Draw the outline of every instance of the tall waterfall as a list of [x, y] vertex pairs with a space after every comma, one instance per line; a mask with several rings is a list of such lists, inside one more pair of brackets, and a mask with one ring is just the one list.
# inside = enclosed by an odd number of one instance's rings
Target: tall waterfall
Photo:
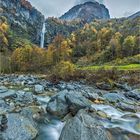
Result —
[[40, 47], [43, 48], [44, 48], [45, 35], [45, 29], [46, 31], [45, 23], [44, 21], [41, 34]]

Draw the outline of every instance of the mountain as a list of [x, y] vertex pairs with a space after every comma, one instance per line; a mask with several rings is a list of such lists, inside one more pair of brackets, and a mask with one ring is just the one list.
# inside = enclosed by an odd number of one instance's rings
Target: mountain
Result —
[[63, 37], [68, 37], [71, 33], [83, 27], [84, 26], [84, 22], [83, 22], [79, 20], [68, 21], [64, 21], [60, 19], [52, 17], [48, 17], [50, 18], [47, 18], [45, 22], [46, 24], [45, 42], [45, 46], [46, 46], [51, 43], [52, 43], [52, 42], [55, 37], [55, 36], [60, 35], [65, 36]]
[[140, 17], [140, 11], [139, 11], [134, 14], [128, 17], [129, 19], [133, 19], [139, 17]]
[[0, 0], [0, 16], [3, 16], [7, 18], [9, 24], [11, 29], [14, 33], [15, 34], [17, 34], [17, 36], [28, 39], [37, 44], [39, 44], [39, 41], [43, 23], [44, 21], [44, 16], [29, 3], [28, 1], [24, 0]]
[[102, 4], [100, 4], [97, 2], [85, 2], [87, 3], [77, 5], [70, 9], [70, 10], [60, 17], [60, 19], [66, 20], [70, 20], [79, 19], [84, 20], [86, 22], [90, 22], [94, 19], [109, 19], [110, 17], [108, 9]]

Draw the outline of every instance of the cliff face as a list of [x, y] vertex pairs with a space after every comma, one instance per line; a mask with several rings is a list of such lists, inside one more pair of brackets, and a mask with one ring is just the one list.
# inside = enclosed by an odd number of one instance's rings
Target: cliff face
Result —
[[140, 11], [139, 11], [134, 14], [128, 17], [128, 19], [134, 19], [138, 17], [140, 17]]
[[86, 22], [90, 22], [95, 19], [109, 19], [110, 17], [108, 9], [103, 5], [98, 3], [99, 2], [86, 2], [86, 3], [75, 6], [62, 16], [59, 18], [65, 20], [69, 20], [80, 19], [85, 21]]
[[7, 19], [10, 25], [12, 30], [20, 36], [26, 37], [26, 38], [31, 40], [32, 41], [37, 44], [39, 44], [40, 34], [44, 20], [44, 16], [38, 11], [33, 7], [32, 6], [28, 1], [24, 0], [0, 0], [0, 16], [5, 16]]
[[46, 24], [45, 42], [45, 46], [46, 46], [51, 43], [52, 43], [53, 40], [58, 34], [64, 36], [64, 37], [68, 37], [72, 32], [77, 30], [83, 27], [84, 25], [84, 23], [82, 21], [78, 20], [68, 21], [64, 21], [57, 18], [53, 18], [53, 17], [51, 18], [47, 18], [45, 22]]

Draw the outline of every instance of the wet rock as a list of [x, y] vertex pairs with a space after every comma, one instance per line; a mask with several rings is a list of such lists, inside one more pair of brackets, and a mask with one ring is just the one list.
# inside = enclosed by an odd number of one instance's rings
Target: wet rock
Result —
[[7, 126], [8, 126], [6, 130], [2, 135], [3, 135], [4, 140], [31, 140], [35, 138], [37, 136], [38, 132], [36, 128], [34, 126], [33, 122], [29, 121], [28, 119], [17, 114], [9, 114], [8, 117], [8, 122]]
[[58, 95], [53, 96], [47, 105], [47, 111], [52, 114], [55, 115], [62, 117], [64, 117], [69, 111], [69, 109], [68, 111], [69, 107], [66, 101], [66, 97], [65, 99], [66, 93], [65, 92], [61, 92], [63, 93], [59, 93]]
[[4, 86], [0, 86], [0, 93], [3, 93], [8, 91], [8, 89]]
[[22, 110], [20, 113], [21, 115], [31, 120], [31, 121], [35, 120], [36, 121], [42, 121], [43, 122], [45, 120], [43, 115], [46, 113], [44, 112], [43, 108], [36, 106], [28, 106], [30, 107], [26, 107], [23, 109]]
[[125, 96], [121, 95], [123, 94], [115, 93], [106, 93], [108, 94], [104, 94], [103, 97], [104, 99], [112, 103], [114, 103], [122, 101], [125, 99]]
[[97, 82], [96, 87], [103, 90], [111, 90], [112, 89], [112, 85], [109, 84], [104, 82], [100, 82], [102, 83], [98, 83]]
[[114, 83], [114, 86], [127, 92], [128, 91], [132, 90], [132, 88], [126, 84], [124, 84]]
[[109, 131], [112, 137], [112, 140], [139, 140], [140, 139], [140, 135], [139, 134], [135, 134], [131, 132], [130, 132], [118, 127], [114, 127], [106, 129]]
[[136, 89], [130, 92], [125, 93], [125, 95], [126, 97], [134, 99], [140, 101], [140, 89]]
[[83, 94], [83, 96], [90, 100], [94, 102], [94, 101], [99, 100], [100, 101], [104, 101], [104, 98], [103, 98], [96, 93], [92, 92], [94, 93], [87, 92]]
[[73, 114], [76, 114], [79, 110], [90, 106], [91, 104], [91, 102], [79, 93], [73, 92], [71, 92], [63, 91], [59, 93], [53, 97], [52, 98], [49, 102], [47, 107], [47, 111], [54, 115], [56, 115], [60, 117], [63, 117], [70, 112]]
[[0, 98], [2, 99], [7, 98], [13, 98], [14, 97], [15, 99], [16, 95], [16, 92], [13, 90], [7, 90], [7, 91], [0, 94]]
[[75, 92], [76, 93], [72, 92], [68, 92], [70, 93], [66, 94], [66, 99], [69, 106], [69, 109], [72, 113], [73, 114], [75, 115], [79, 110], [87, 107], [90, 107], [91, 103], [90, 101], [80, 94], [79, 94]]
[[80, 110], [76, 116], [70, 120], [66, 122], [66, 123], [64, 127], [60, 136], [60, 140], [110, 140], [109, 137], [109, 136], [107, 132], [103, 126], [100, 122], [101, 121], [98, 121], [94, 115], [92, 117], [92, 114], [87, 112], [84, 110]]
[[33, 93], [31, 92], [26, 92], [21, 90], [17, 92], [17, 98], [15, 98], [15, 102], [21, 103], [26, 105], [27, 106], [29, 104], [33, 103], [34, 99], [33, 97]]
[[41, 85], [35, 85], [34, 90], [36, 94], [40, 94], [44, 92], [44, 87]]
[[116, 104], [116, 107], [121, 109], [121, 110], [130, 112], [134, 112], [134, 113], [138, 111], [136, 110], [139, 110], [138, 106], [130, 105], [131, 104], [121, 103], [120, 102]]

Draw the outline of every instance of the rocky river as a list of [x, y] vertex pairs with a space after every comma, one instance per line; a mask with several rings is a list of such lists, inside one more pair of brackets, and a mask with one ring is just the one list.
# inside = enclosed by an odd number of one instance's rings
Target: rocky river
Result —
[[[117, 83], [115, 88], [111, 89], [108, 89], [106, 84], [88, 85], [83, 82], [64, 82], [62, 81], [56, 84], [51, 83], [45, 79], [45, 76], [25, 75], [18, 75], [15, 74], [11, 75], [0, 75], [0, 80], [0, 140], [140, 140], [140, 87], [131, 87], [126, 84], [122, 84]], [[3, 116], [6, 116], [5, 120]], [[2, 121], [3, 119], [6, 121]]]

